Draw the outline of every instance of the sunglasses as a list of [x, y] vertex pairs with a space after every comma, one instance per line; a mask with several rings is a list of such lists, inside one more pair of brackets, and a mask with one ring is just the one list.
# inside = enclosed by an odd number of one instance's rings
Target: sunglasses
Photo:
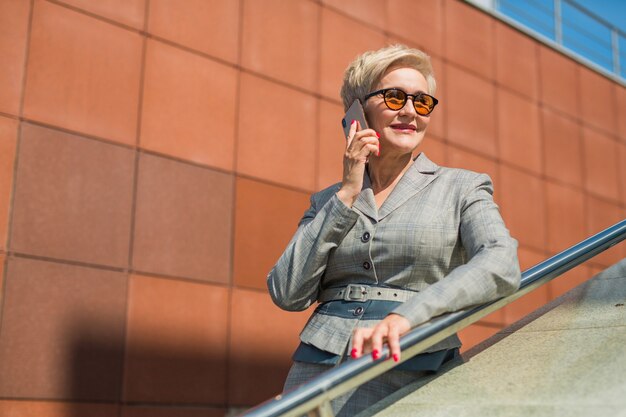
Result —
[[397, 111], [404, 107], [409, 97], [412, 98], [415, 110], [419, 115], [426, 116], [432, 112], [438, 101], [435, 97], [425, 93], [409, 94], [398, 88], [389, 88], [375, 91], [365, 96], [364, 101], [366, 101], [370, 98], [377, 95], [382, 94], [384, 98], [384, 102], [387, 107], [392, 110]]

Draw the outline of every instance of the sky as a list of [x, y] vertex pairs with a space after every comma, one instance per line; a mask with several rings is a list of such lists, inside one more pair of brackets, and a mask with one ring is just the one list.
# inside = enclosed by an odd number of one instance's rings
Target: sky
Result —
[[[563, 46], [581, 55], [608, 70], [614, 73], [615, 65], [611, 29], [605, 23], [613, 24], [621, 33], [618, 38], [620, 60], [619, 64], [621, 77], [626, 80], [626, 0], [561, 0], [562, 28]], [[551, 39], [555, 40], [554, 7], [554, 0], [496, 0], [499, 6], [498, 11], [512, 18]], [[581, 6], [602, 19], [606, 22], [599, 22], [578, 8], [574, 4]]]

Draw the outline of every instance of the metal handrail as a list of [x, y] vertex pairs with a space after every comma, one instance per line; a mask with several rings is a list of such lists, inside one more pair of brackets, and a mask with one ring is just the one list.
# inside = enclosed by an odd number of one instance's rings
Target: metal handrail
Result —
[[536, 288], [546, 283], [626, 238], [626, 218], [610, 227], [528, 269], [522, 273], [520, 288], [516, 293], [489, 303], [441, 316], [411, 330], [399, 340], [403, 358], [397, 363], [385, 359], [389, 353], [388, 347], [384, 347], [380, 359], [374, 360], [371, 355], [365, 355], [358, 359], [350, 360], [323, 373], [304, 384], [290, 391], [265, 402], [246, 412], [243, 416], [254, 417], [300, 416], [317, 408], [319, 416], [333, 416], [329, 403], [330, 400], [370, 380], [416, 355], [436, 343], [464, 328], [496, 310], [516, 300]]

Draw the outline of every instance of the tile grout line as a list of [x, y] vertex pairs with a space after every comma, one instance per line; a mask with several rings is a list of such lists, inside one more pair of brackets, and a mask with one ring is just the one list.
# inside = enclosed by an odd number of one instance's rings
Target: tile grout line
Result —
[[6, 289], [8, 285], [8, 264], [11, 256], [9, 248], [12, 242], [13, 222], [14, 208], [17, 185], [17, 177], [21, 144], [21, 136], [22, 124], [19, 120], [23, 112], [25, 97], [25, 92], [27, 81], [27, 74], [30, 51], [30, 46], [34, 12], [34, 0], [29, 0], [29, 9], [28, 22], [26, 31], [23, 67], [21, 86], [22, 86], [18, 108], [18, 120], [15, 141], [15, 154], [13, 160], [13, 175], [10, 193], [7, 220], [7, 233], [4, 245], [6, 251], [4, 262], [0, 267], [2, 268], [3, 280], [0, 290], [0, 342], [2, 337], [3, 320], [6, 295]]
[[231, 378], [230, 374], [231, 370], [233, 333], [232, 329], [233, 321], [233, 304], [235, 272], [236, 228], [237, 226], [236, 221], [238, 185], [237, 179], [239, 144], [241, 111], [242, 75], [241, 65], [243, 54], [243, 34], [244, 18], [245, 14], [244, 9], [244, 0], [239, 0], [238, 20], [237, 61], [237, 65], [239, 69], [237, 72], [235, 98], [235, 111], [234, 118], [235, 122], [232, 160], [233, 174], [232, 180], [231, 221], [230, 257], [229, 261], [230, 271], [227, 287], [226, 318], [226, 349], [224, 381], [224, 389], [223, 406], [227, 411], [232, 397], [230, 392]]
[[188, 409], [191, 411], [197, 409], [205, 409], [209, 410], [222, 411], [224, 408], [218, 405], [210, 405], [206, 403], [198, 403], [176, 402], [171, 402], [163, 403], [155, 401], [154, 402], [146, 401], [129, 401], [123, 405], [130, 407], [137, 408], [143, 407], [158, 408], [165, 410], [178, 409]]
[[[87, 399], [71, 398], [50, 398], [28, 397], [17, 397], [5, 396], [0, 398], [0, 401], [30, 402], [53, 403], [90, 405], [88, 404], [101, 405], [117, 406], [121, 411], [122, 405], [114, 400]], [[195, 409], [199, 408], [220, 411], [224, 408], [222, 406], [198, 402], [194, 403], [184, 402], [169, 402], [165, 403], [154, 401], [155, 402], [145, 401], [129, 401], [123, 405], [135, 407], [149, 407], [169, 409]]]
[[[499, 112], [500, 94], [497, 79], [497, 56], [496, 21], [491, 19], [490, 36], [494, 41], [492, 43], [492, 60], [491, 65], [493, 76], [491, 83], [493, 87], [493, 113], [495, 137], [494, 140], [494, 147], [496, 158], [496, 162], [500, 168], [504, 165], [502, 164], [503, 160], [500, 144], [500, 133], [501, 125], [498, 112]], [[497, 181], [501, 182], [502, 173], [500, 169], [498, 169], [498, 176]]]
[[[447, 3], [443, 1], [440, 1], [441, 9], [439, 19], [439, 23], [442, 27], [441, 44], [442, 53], [441, 64], [445, 69], [443, 72], [443, 82], [447, 83], [449, 79], [449, 70], [450, 66], [447, 57], [447, 41], [448, 37], [447, 30]], [[444, 159], [444, 163], [448, 166], [450, 159], [450, 151], [449, 128], [449, 112], [447, 108], [442, 114], [443, 124], [443, 142], [445, 146]], [[443, 97], [444, 101], [448, 99], [448, 93]]]
[[624, 203], [626, 203], [626, 179], [620, 175], [620, 154], [621, 156], [620, 148], [622, 145], [621, 141], [617, 135], [618, 130], [619, 132], [618, 119], [618, 115], [616, 110], [618, 109], [618, 101], [617, 92], [616, 88], [612, 87], [611, 89], [612, 103], [611, 109], [615, 111], [614, 126], [614, 130], [616, 133], [616, 139], [618, 139], [616, 144], [617, 148], [615, 155], [617, 171], [617, 179], [618, 195], [620, 199], [620, 206], [624, 207]]
[[[550, 256], [550, 252], [549, 248], [550, 244], [549, 214], [548, 201], [548, 185], [549, 181], [546, 170], [546, 146], [547, 142], [545, 134], [544, 117], [544, 108], [542, 80], [543, 79], [540, 61], [541, 59], [540, 47], [537, 43], [533, 43], [536, 62], [535, 70], [537, 79], [537, 110], [539, 114], [539, 123], [541, 147], [541, 191], [544, 202], [543, 211], [543, 226], [545, 233], [544, 256]], [[551, 282], [549, 282], [546, 289], [548, 300], [553, 300], [555, 297]]]
[[91, 134], [90, 133], [73, 130], [68, 128], [33, 119], [26, 117], [18, 117], [20, 122], [51, 130], [55, 130], [68, 135], [78, 136], [82, 139], [86, 139], [113, 146], [131, 150], [136, 150], [135, 146]]
[[117, 27], [119, 29], [123, 29], [125, 30], [142, 35], [142, 30], [137, 28], [105, 16], [97, 14], [88, 10], [69, 4], [63, 2], [59, 0], [45, 0], [49, 3], [62, 8], [73, 12], [79, 14], [89, 17], [104, 23], [110, 24]]
[[[314, 155], [315, 161], [313, 176], [315, 189], [319, 190], [321, 186], [320, 179], [321, 148], [322, 140], [326, 140], [321, 135], [322, 130], [321, 127], [322, 122], [321, 117], [321, 99], [315, 99], [315, 110], [316, 114], [315, 118], [316, 122], [315, 126], [316, 130], [315, 134], [317, 139], [315, 143]], [[323, 10], [321, 5], [317, 5], [317, 39], [316, 62], [316, 74], [314, 84], [317, 91], [320, 91], [321, 57], [322, 44], [321, 40], [322, 26], [322, 16]]]
[[25, 95], [27, 84], [27, 75], [30, 52], [30, 47], [31, 37], [34, 15], [34, 0], [30, 0], [30, 5], [25, 44], [25, 49], [23, 67], [23, 73], [21, 82], [22, 86], [18, 111], [18, 123], [16, 135], [16, 144], [13, 168], [13, 177], [12, 188], [10, 196], [8, 221], [7, 228], [7, 237], [5, 242], [4, 242], [8, 253], [11, 242], [12, 228], [12, 219], [14, 212], [14, 206], [17, 183], [17, 177], [19, 161], [19, 154], [21, 147], [21, 142], [22, 118], [25, 99]]
[[[581, 119], [579, 131], [579, 139], [582, 151], [581, 154], [581, 162], [582, 186], [583, 194], [584, 194], [582, 211], [583, 213], [583, 218], [584, 236], [588, 236], [590, 227], [589, 220], [589, 215], [590, 211], [589, 204], [590, 197], [592, 197], [592, 193], [590, 193], [585, 180], [587, 177], [587, 168], [585, 154], [585, 138], [584, 129], [585, 127]], [[581, 85], [581, 78], [580, 69], [577, 65], [575, 68], [575, 83], [576, 87], [575, 92], [578, 107], [580, 107]]]
[[190, 283], [195, 284], [208, 285], [226, 288], [230, 288], [230, 285], [227, 283], [215, 281], [202, 280], [197, 278], [193, 278], [181, 276], [177, 276], [164, 274], [155, 272], [144, 271], [140, 270], [132, 270], [128, 272], [132, 275], [140, 275], [147, 278], [163, 279], [173, 281]]
[[[87, 404], [104, 405], [119, 406], [119, 404], [113, 400], [89, 399], [83, 399], [67, 397], [68, 398], [58, 398], [24, 397], [18, 397], [4, 396], [0, 397], [0, 401], [31, 402], [51, 403], [74, 404]], [[73, 417], [73, 414], [70, 414], [70, 417]]]
[[[131, 214], [130, 225], [129, 248], [127, 263], [129, 270], [132, 269], [134, 252], [134, 245], [136, 217], [137, 198], [138, 194], [140, 147], [140, 141], [142, 121], [143, 103], [143, 98], [145, 86], [145, 79], [147, 52], [148, 45], [147, 38], [144, 36], [142, 40], [142, 45], [140, 69], [140, 79], [138, 92], [137, 115], [135, 135], [134, 157], [133, 170], [133, 182], [131, 200]], [[150, 0], [146, 0], [146, 6], [144, 12], [144, 28], [147, 26], [148, 12]]]
[[[124, 314], [122, 356], [120, 365], [118, 398], [119, 410], [118, 408], [119, 417], [123, 417], [123, 407], [125, 399], [126, 383], [126, 372], [129, 344], [129, 323], [130, 319], [131, 287], [135, 238], [135, 230], [137, 211], [137, 205], [139, 177], [139, 164], [140, 154], [139, 150], [143, 107], [143, 98], [145, 86], [145, 77], [148, 41], [146, 36], [142, 35], [142, 44], [140, 68], [140, 76], [138, 94], [137, 113], [135, 137], [135, 143], [133, 163], [133, 179], [131, 195], [131, 204], [128, 257], [127, 259], [126, 280], [126, 301]], [[145, 33], [147, 31], [149, 14], [150, 0], [146, 0], [145, 4], [143, 25]]]
[[68, 265], [94, 269], [98, 269], [113, 272], [118, 272], [123, 273], [129, 270], [123, 266], [114, 266], [84, 262], [66, 259], [49, 257], [47, 256], [37, 255], [13, 251], [8, 251], [6, 256], [10, 256], [13, 258], [17, 258], [26, 259], [59, 264], [64, 265]]
[[23, 66], [22, 85], [22, 89], [21, 93], [18, 113], [18, 117], [21, 119], [23, 116], [23, 112], [26, 92], [27, 82], [28, 67], [30, 55], [31, 38], [32, 34], [33, 27], [34, 13], [35, 4], [34, 0], [30, 0], [29, 16], [28, 21], [26, 37], [25, 44], [25, 52]]
[[[18, 122], [20, 122], [21, 121], [19, 116], [14, 114], [8, 113], [1, 110], [0, 111], [0, 117], [3, 117], [11, 120], [15, 120]], [[18, 114], [19, 112], [20, 105], [18, 102]]]

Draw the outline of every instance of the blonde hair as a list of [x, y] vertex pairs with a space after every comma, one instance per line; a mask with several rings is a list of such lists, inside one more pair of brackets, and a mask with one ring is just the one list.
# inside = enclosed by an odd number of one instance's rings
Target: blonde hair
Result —
[[427, 81], [429, 94], [434, 95], [436, 88], [436, 83], [430, 57], [422, 51], [402, 45], [391, 45], [375, 51], [368, 51], [357, 57], [348, 67], [345, 72], [340, 94], [344, 105], [344, 110], [348, 109], [355, 99], [363, 100], [390, 67], [402, 66], [412, 68], [421, 73]]

